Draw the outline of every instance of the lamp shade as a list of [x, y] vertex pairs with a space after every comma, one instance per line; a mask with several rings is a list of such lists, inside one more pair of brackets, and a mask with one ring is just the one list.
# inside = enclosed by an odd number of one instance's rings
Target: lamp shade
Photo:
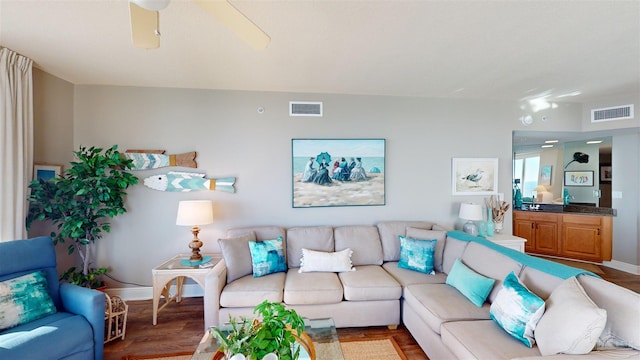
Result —
[[205, 225], [213, 223], [213, 204], [211, 200], [191, 200], [189, 201], [180, 201], [177, 214], [176, 225], [191, 226]]
[[546, 192], [547, 190], [545, 186], [541, 185], [537, 185], [535, 189], [534, 190], [534, 191], [539, 192]]
[[460, 207], [459, 216], [462, 219], [468, 220], [475, 221], [483, 220], [483, 215], [482, 206], [478, 204], [468, 203], [462, 203]]

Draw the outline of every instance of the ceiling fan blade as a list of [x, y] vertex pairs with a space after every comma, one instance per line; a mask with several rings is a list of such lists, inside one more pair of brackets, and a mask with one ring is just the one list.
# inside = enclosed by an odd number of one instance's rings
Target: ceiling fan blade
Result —
[[131, 28], [133, 46], [137, 48], [152, 49], [158, 48], [160, 45], [160, 38], [156, 35], [156, 31], [158, 28], [158, 11], [153, 11], [147, 10], [129, 1]]
[[217, 20], [235, 33], [256, 50], [262, 50], [266, 48], [270, 41], [270, 37], [249, 19], [226, 0], [195, 0], [194, 2]]

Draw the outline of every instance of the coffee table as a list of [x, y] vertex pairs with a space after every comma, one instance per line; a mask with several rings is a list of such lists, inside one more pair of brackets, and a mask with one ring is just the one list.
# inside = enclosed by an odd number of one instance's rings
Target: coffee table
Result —
[[[315, 348], [316, 356], [315, 360], [344, 360], [334, 321], [329, 317], [324, 319], [305, 319], [305, 332], [311, 339]], [[219, 346], [215, 338], [210, 331], [206, 331], [191, 359], [194, 360], [208, 360], [212, 359]], [[310, 355], [301, 347], [299, 360], [311, 360]]]

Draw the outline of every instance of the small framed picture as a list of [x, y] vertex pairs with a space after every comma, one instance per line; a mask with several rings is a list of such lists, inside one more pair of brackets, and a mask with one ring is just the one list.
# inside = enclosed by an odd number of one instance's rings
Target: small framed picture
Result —
[[600, 181], [603, 182], [611, 182], [612, 180], [612, 166], [608, 165], [607, 166], [603, 165], [604, 166], [600, 166]]
[[552, 169], [552, 165], [545, 165], [547, 166], [542, 166], [540, 169], [540, 174], [538, 182], [538, 185], [543, 185], [550, 186], [551, 184]]
[[33, 174], [34, 179], [40, 179], [48, 181], [54, 178], [60, 174], [62, 170], [62, 166], [60, 165], [34, 164], [34, 176]]
[[452, 195], [492, 195], [497, 194], [498, 186], [498, 158], [452, 158]]
[[594, 186], [594, 171], [564, 171], [564, 186], [589, 187]]

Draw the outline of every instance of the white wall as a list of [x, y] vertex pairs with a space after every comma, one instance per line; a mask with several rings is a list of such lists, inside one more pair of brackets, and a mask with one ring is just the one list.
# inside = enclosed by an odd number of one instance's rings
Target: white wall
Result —
[[[621, 193], [621, 198], [613, 197], [612, 202], [613, 208], [618, 209], [617, 215], [614, 219], [613, 238], [613, 259], [623, 263], [640, 265], [640, 191], [638, 187], [640, 176], [640, 133], [616, 135], [613, 138], [612, 167], [616, 170], [612, 178], [612, 191]], [[640, 266], [636, 266], [636, 272], [640, 271]]]
[[[67, 166], [73, 159], [73, 101], [74, 85], [38, 69], [33, 69], [34, 95], [34, 162]], [[73, 258], [68, 256], [67, 246], [59, 245], [56, 249], [59, 268], [65, 270], [74, 264]], [[47, 223], [35, 222], [29, 232], [29, 236], [48, 235], [51, 231]]]
[[[525, 129], [518, 119], [521, 113], [516, 102], [311, 94], [301, 94], [75, 85], [73, 97], [73, 150], [82, 145], [110, 146], [117, 143], [120, 149], [165, 149], [169, 154], [197, 150], [199, 169], [210, 177], [237, 176], [237, 194], [216, 192], [164, 193], [138, 185], [129, 190], [127, 203], [129, 212], [113, 220], [112, 231], [99, 241], [98, 266], [110, 266], [112, 276], [125, 282], [151, 286], [151, 268], [179, 252], [186, 252], [191, 235], [188, 228], [174, 225], [178, 201], [189, 199], [212, 199], [215, 205], [215, 224], [203, 226], [199, 237], [205, 242], [204, 251], [217, 252], [216, 240], [230, 227], [266, 224], [287, 226], [314, 225], [373, 224], [381, 220], [421, 219], [434, 221], [449, 227], [459, 225], [457, 214], [460, 202], [466, 201], [483, 202], [483, 196], [455, 197], [451, 195], [451, 157], [495, 157], [499, 159], [499, 189], [509, 202], [511, 191], [512, 131]], [[294, 209], [291, 205], [291, 138], [386, 138], [386, 205], [370, 207], [341, 207]], [[562, 104], [547, 123], [537, 122], [526, 130], [580, 131], [582, 108], [579, 104]], [[324, 118], [288, 117], [289, 100], [324, 101]], [[138, 172], [140, 178], [164, 172], [170, 169]], [[505, 222], [506, 232], [511, 233], [511, 211]], [[257, 107], [264, 107], [264, 114], [257, 113]], [[114, 288], [123, 285], [111, 283]]]

